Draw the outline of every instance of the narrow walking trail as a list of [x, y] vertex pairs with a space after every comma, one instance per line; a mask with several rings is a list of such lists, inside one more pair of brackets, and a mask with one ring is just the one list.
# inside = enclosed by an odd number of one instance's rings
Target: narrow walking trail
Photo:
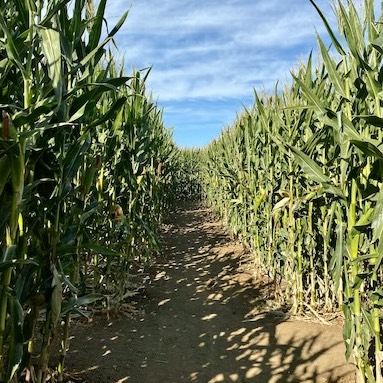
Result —
[[120, 316], [110, 319], [95, 317], [91, 323], [74, 325], [70, 351], [67, 358], [67, 367], [71, 380], [92, 383], [124, 382], [141, 383], [180, 383], [184, 382], [205, 383], [228, 382], [280, 383], [291, 382], [354, 382], [353, 367], [345, 362], [341, 327], [335, 324], [330, 326], [311, 321], [293, 318], [279, 308], [269, 305], [273, 287], [255, 280], [241, 245], [232, 242], [220, 223], [214, 218], [209, 210], [190, 205], [176, 212], [165, 227], [163, 235], [164, 255], [151, 270], [151, 282], [147, 284], [144, 298], [138, 302], [140, 313], [130, 318]]

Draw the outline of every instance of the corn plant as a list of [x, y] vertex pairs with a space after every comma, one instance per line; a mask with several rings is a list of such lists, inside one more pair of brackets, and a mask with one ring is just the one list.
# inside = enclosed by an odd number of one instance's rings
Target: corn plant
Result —
[[345, 318], [344, 335], [347, 357], [352, 357], [358, 366], [358, 382], [382, 382], [381, 309], [381, 275], [382, 243], [381, 237], [382, 179], [381, 163], [382, 120], [381, 97], [382, 19], [376, 20], [374, 1], [365, 0], [363, 18], [352, 2], [337, 2], [336, 9], [339, 33], [334, 31], [316, 4], [312, 1], [327, 29], [332, 45], [330, 50], [318, 35], [318, 41], [321, 63], [314, 69], [311, 56], [293, 75], [293, 84], [261, 98], [256, 92], [254, 107], [244, 111], [232, 127], [222, 131], [221, 136], [200, 153], [195, 153], [202, 165], [201, 181], [205, 198], [223, 218], [231, 229], [254, 253], [254, 261], [258, 268], [264, 269], [276, 285], [276, 296], [289, 304], [295, 313], [307, 309], [315, 313], [342, 310]]
[[200, 169], [201, 165], [199, 159], [199, 153], [200, 149], [183, 149], [178, 151], [177, 162], [175, 165], [174, 181], [173, 185], [174, 191], [174, 198], [177, 200], [200, 200], [202, 196]]
[[[1, 127], [0, 150], [0, 279], [0, 382], [22, 381], [45, 382], [51, 373], [56, 373], [58, 382], [63, 380], [65, 355], [69, 346], [69, 326], [72, 314], [83, 314], [82, 308], [108, 295], [123, 300], [132, 262], [143, 262], [158, 250], [157, 230], [163, 212], [168, 206], [167, 194], [171, 185], [175, 148], [170, 134], [163, 126], [161, 112], [146, 93], [144, 83], [149, 70], [142, 79], [139, 71], [129, 76], [112, 59], [112, 53], [105, 49], [128, 16], [124, 13], [114, 29], [104, 31], [104, 14], [107, 0], [101, 0], [96, 9], [90, 0], [76, 0], [70, 8], [68, 0], [33, 2], [4, 2], [0, 4]], [[50, 356], [54, 353], [52, 339], [58, 336], [62, 338], [59, 363], [54, 372], [49, 367]], [[43, 339], [36, 339], [40, 331]]]

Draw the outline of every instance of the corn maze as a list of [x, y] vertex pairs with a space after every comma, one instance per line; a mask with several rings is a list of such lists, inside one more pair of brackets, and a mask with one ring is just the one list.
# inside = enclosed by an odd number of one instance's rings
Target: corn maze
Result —
[[[105, 32], [104, 17], [106, 0], [101, 0], [96, 7], [91, 0], [19, 1], [0, 1], [0, 246], [0, 382], [46, 382], [54, 376], [57, 382], [64, 381], [64, 368], [72, 317], [85, 314], [84, 307], [97, 304], [118, 307], [123, 300], [131, 269], [147, 263], [161, 250], [158, 234], [162, 218], [176, 199], [203, 199], [252, 253], [255, 264], [277, 282], [278, 299], [291, 303], [291, 311], [342, 312], [344, 317], [344, 337], [347, 357], [354, 361], [358, 370], [358, 382], [382, 382], [382, 361], [383, 159], [383, 67], [383, 19], [375, 15], [374, 0], [365, 0], [363, 16], [351, 1], [336, 3], [337, 29], [331, 26], [315, 3], [311, 1], [326, 27], [331, 43], [330, 49], [318, 34], [319, 64], [314, 64], [311, 56], [292, 75], [292, 83], [267, 96], [255, 95], [254, 105], [241, 113], [236, 122], [205, 148], [179, 150], [163, 122], [162, 113], [144, 87], [150, 69], [127, 74], [122, 63], [114, 61], [112, 42], [128, 15], [124, 14], [114, 27]], [[53, 353], [52, 340], [58, 337], [61, 345], [55, 367], [48, 363]]]

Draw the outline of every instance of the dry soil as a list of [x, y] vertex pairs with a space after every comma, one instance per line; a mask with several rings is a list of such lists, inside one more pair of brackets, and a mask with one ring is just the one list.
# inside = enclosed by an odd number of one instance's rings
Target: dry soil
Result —
[[326, 325], [312, 319], [292, 317], [284, 308], [276, 306], [270, 299], [273, 290], [268, 281], [254, 276], [249, 259], [241, 245], [231, 240], [219, 221], [206, 208], [190, 205], [177, 210], [165, 225], [162, 236], [164, 253], [151, 268], [143, 296], [137, 303], [138, 314], [129, 317], [122, 315], [108, 317], [95, 315], [89, 323], [73, 323], [70, 351], [66, 363], [67, 376], [71, 382], [102, 383], [187, 383], [247, 382], [262, 383], [311, 382], [355, 382], [353, 366], [345, 361], [341, 327], [338, 323]]

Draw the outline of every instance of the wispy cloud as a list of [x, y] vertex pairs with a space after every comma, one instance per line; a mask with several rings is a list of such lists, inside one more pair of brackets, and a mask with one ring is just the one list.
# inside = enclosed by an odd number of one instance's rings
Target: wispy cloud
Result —
[[[153, 67], [147, 86], [158, 100], [159, 105], [164, 107], [165, 123], [175, 127], [175, 138], [180, 145], [195, 145], [206, 144], [211, 137], [211, 132], [217, 133], [225, 124], [222, 119], [223, 114], [228, 124], [234, 120], [236, 114], [241, 108], [241, 103], [248, 104], [253, 97], [253, 88], [270, 91], [278, 80], [283, 83], [289, 80], [289, 72], [302, 59], [306, 60], [309, 52], [316, 47], [315, 30], [324, 35], [323, 24], [309, 0], [228, 0], [224, 2], [215, 0], [181, 2], [177, 0], [135, 0], [131, 5], [128, 21], [116, 38], [121, 54], [125, 56], [127, 69]], [[108, 23], [112, 26], [127, 7], [126, 0], [111, 0], [107, 10]], [[318, 4], [329, 19], [333, 20], [330, 4], [328, 0], [317, 0]], [[193, 126], [199, 137], [198, 144], [192, 137]], [[202, 126], [206, 131], [206, 141], [201, 138]]]

